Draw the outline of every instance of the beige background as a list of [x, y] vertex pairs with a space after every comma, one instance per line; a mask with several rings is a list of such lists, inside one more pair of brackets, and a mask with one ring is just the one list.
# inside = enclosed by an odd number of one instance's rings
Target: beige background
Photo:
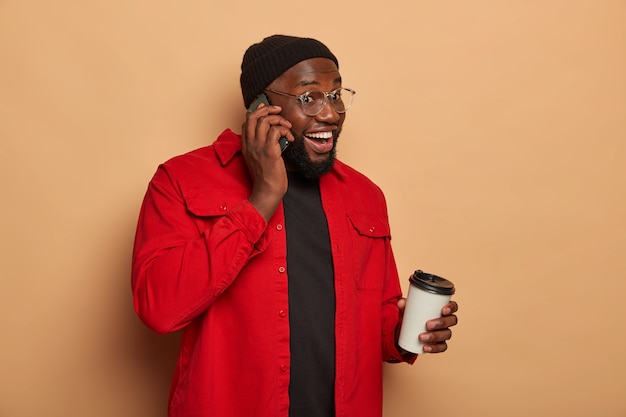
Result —
[[274, 32], [318, 37], [338, 55], [345, 85], [358, 90], [357, 101], [348, 116], [338, 153], [342, 159], [371, 176], [387, 193], [398, 265], [403, 281], [417, 268], [446, 276], [457, 284], [461, 318], [447, 354], [421, 357], [414, 366], [385, 364], [385, 416], [516, 416], [626, 417], [625, 301], [626, 285], [626, 2], [622, 0], [532, 1], [323, 1], [313, 2], [228, 0], [223, 2], [120, 0], [70, 1], [4, 0], [0, 2], [0, 175], [1, 203], [0, 360], [0, 416], [163, 417], [179, 335], [158, 336], [145, 329], [133, 314], [129, 280], [130, 257], [136, 219], [146, 185], [160, 161], [209, 143], [226, 127], [240, 128], [244, 111], [238, 88], [239, 66], [245, 47]]

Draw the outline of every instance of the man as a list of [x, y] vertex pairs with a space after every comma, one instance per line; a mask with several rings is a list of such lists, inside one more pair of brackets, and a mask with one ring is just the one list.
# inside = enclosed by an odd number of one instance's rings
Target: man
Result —
[[[184, 329], [181, 349], [170, 392], [169, 413], [171, 417], [212, 416], [279, 417], [382, 416], [382, 361], [413, 363], [416, 356], [398, 349], [396, 342], [404, 301], [391, 248], [386, 205], [382, 191], [363, 175], [335, 159], [337, 140], [355, 92], [343, 88], [337, 59], [325, 45], [314, 39], [274, 35], [247, 49], [242, 62], [241, 87], [246, 108], [259, 94], [266, 94], [270, 103], [248, 112], [240, 136], [226, 129], [212, 145], [175, 158], [160, 166], [150, 183], [139, 218], [133, 259], [132, 282], [135, 308], [142, 321], [155, 331], [164, 333]], [[434, 353], [444, 351], [456, 318], [457, 304], [453, 301], [443, 308], [443, 316], [428, 323], [430, 331], [419, 336], [428, 343], [426, 350]], [[281, 155], [280, 138], [285, 137], [290, 144]]]

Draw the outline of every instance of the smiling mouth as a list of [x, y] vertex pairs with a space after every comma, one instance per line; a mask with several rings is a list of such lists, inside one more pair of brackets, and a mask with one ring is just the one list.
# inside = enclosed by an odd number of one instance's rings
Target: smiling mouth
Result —
[[304, 135], [305, 140], [308, 146], [309, 151], [320, 155], [326, 155], [331, 152], [334, 146], [334, 142], [333, 131], [325, 131], [321, 132], [314, 132]]
[[316, 132], [304, 135], [307, 137], [307, 138], [318, 142], [322, 144], [326, 144], [329, 139], [332, 139], [333, 135], [334, 134], [330, 131], [325, 131], [327, 132]]

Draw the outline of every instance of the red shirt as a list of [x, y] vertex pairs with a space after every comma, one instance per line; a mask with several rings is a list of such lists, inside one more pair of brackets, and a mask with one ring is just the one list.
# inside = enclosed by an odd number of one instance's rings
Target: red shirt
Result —
[[[282, 203], [268, 224], [247, 200], [251, 192], [251, 181], [241, 152], [240, 137], [227, 129], [214, 144], [174, 158], [160, 166], [150, 183], [140, 212], [133, 255], [132, 282], [135, 310], [144, 323], [157, 332], [165, 333], [184, 328], [181, 349], [170, 392], [169, 417], [227, 416], [287, 417], [290, 356], [285, 230]], [[335, 403], [337, 417], [380, 417], [382, 413], [382, 361], [413, 361], [415, 356], [402, 357], [395, 344], [395, 333], [399, 320], [397, 302], [402, 293], [390, 244], [390, 233], [384, 196], [380, 189], [364, 176], [337, 160], [333, 170], [320, 178], [320, 193], [328, 224], [335, 277], [336, 306], [335, 321], [336, 354]]]

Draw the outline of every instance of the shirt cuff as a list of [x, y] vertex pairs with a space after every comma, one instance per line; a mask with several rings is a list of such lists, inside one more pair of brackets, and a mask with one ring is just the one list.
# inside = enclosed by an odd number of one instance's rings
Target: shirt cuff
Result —
[[247, 199], [245, 199], [240, 203], [238, 204], [230, 210], [229, 209], [228, 215], [234, 223], [238, 225], [250, 242], [254, 245], [257, 250], [263, 250], [269, 242], [269, 236], [265, 233], [267, 229], [267, 223], [263, 217]]

